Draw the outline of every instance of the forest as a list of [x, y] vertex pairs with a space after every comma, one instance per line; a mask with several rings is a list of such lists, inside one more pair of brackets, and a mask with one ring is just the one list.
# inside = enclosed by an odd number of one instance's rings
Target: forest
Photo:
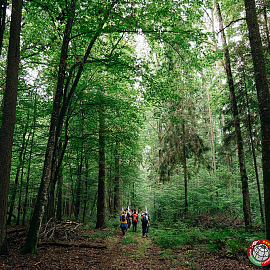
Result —
[[[8, 254], [13, 254], [19, 261], [33, 254], [39, 254], [45, 244], [69, 245], [76, 241], [74, 231], [88, 237], [86, 246], [101, 241], [122, 245], [144, 244], [138, 232], [133, 243], [131, 228], [126, 236], [121, 238], [119, 214], [127, 207], [140, 213], [146, 208], [151, 217], [149, 244], [159, 255], [161, 262], [168, 265], [158, 269], [256, 269], [263, 260], [250, 262], [247, 253], [249, 244], [256, 239], [270, 239], [270, 114], [269, 85], [270, 73], [269, 0], [246, 0], [242, 1], [224, 0], [87, 0], [0, 0], [0, 241], [0, 269], [7, 269], [12, 259]], [[75, 268], [80, 269], [122, 269], [125, 265], [109, 268], [105, 264], [99, 268]], [[204, 265], [199, 260], [198, 249], [205, 250]], [[210, 261], [218, 261], [224, 265], [211, 268]], [[61, 233], [66, 235], [70, 233], [64, 244]], [[41, 265], [33, 269], [46, 269]], [[228, 268], [228, 259], [233, 266]]]

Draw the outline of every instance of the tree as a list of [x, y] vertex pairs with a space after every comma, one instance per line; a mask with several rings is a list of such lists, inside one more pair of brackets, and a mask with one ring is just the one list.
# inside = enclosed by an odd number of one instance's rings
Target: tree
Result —
[[51, 170], [52, 160], [56, 139], [56, 129], [57, 129], [59, 113], [63, 94], [63, 90], [67, 61], [66, 63], [67, 57], [68, 47], [70, 40], [70, 36], [73, 24], [75, 13], [76, 0], [72, 0], [71, 3], [69, 13], [69, 17], [67, 20], [63, 41], [60, 60], [59, 67], [57, 88], [55, 96], [51, 120], [50, 130], [45, 157], [43, 173], [36, 202], [33, 215], [31, 221], [29, 230], [25, 244], [22, 250], [22, 253], [29, 253], [33, 254], [37, 252], [37, 246], [39, 231], [43, 217], [44, 213], [44, 209], [47, 197], [47, 191], [51, 174]]
[[243, 208], [245, 223], [245, 228], [250, 228], [252, 224], [249, 193], [248, 180], [246, 169], [244, 152], [242, 135], [241, 133], [240, 122], [238, 112], [237, 104], [235, 95], [233, 78], [231, 68], [229, 51], [228, 49], [224, 31], [223, 27], [223, 23], [220, 9], [219, 4], [215, 0], [216, 9], [219, 22], [219, 26], [221, 33], [222, 44], [224, 48], [225, 63], [225, 67], [230, 94], [230, 98], [233, 117], [234, 120], [235, 134], [237, 145], [238, 150], [239, 166], [241, 177], [242, 186], [243, 202]]
[[264, 193], [265, 214], [266, 226], [266, 238], [269, 239], [270, 237], [270, 210], [269, 206], [270, 202], [270, 158], [269, 154], [270, 148], [270, 109], [269, 90], [267, 78], [265, 61], [259, 29], [257, 18], [255, 2], [254, 0], [245, 0], [246, 20], [248, 29], [253, 63], [255, 80], [257, 92], [257, 96], [259, 108], [261, 125], [262, 141], [262, 163], [263, 171]]
[[99, 137], [99, 151], [98, 149], [99, 155], [99, 160], [98, 181], [98, 188], [97, 209], [97, 217], [96, 228], [102, 228], [106, 227], [106, 122], [105, 115], [106, 113], [104, 107], [103, 101], [104, 97], [102, 97], [100, 101], [99, 120], [99, 129], [98, 133]]
[[13, 138], [14, 131], [16, 110], [16, 109], [19, 69], [20, 49], [20, 40], [22, 5], [22, 0], [12, 0], [12, 11], [10, 29], [9, 47], [7, 65], [6, 88], [4, 95], [4, 103], [1, 128], [0, 133], [0, 184], [1, 188], [0, 193], [0, 254], [8, 254], [7, 245], [6, 232], [7, 220], [7, 206], [10, 177], [10, 171], [12, 154]]

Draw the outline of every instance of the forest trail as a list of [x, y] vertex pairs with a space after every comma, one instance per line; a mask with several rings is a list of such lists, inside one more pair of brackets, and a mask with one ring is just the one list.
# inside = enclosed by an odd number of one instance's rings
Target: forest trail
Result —
[[109, 245], [108, 252], [108, 256], [111, 260], [104, 269], [186, 269], [184, 268], [172, 268], [171, 262], [162, 258], [162, 250], [157, 246], [153, 243], [150, 237], [144, 237], [143, 239], [140, 229], [136, 232], [133, 232], [131, 227], [124, 236], [119, 234], [114, 237]]
[[68, 235], [69, 239], [65, 242], [63, 237], [67, 230], [55, 232], [58, 239], [49, 243], [42, 240], [38, 248], [38, 254], [34, 255], [27, 254], [22, 256], [19, 252], [25, 240], [26, 234], [23, 228], [17, 228], [9, 233], [9, 248], [10, 254], [7, 256], [0, 256], [0, 269], [44, 269], [48, 270], [65, 269], [111, 270], [130, 269], [145, 269], [149, 270], [156, 269], [172, 270], [177, 269], [185, 270], [192, 269], [234, 270], [241, 269], [262, 269], [252, 264], [248, 259], [246, 255], [228, 258], [220, 253], [210, 251], [201, 247], [189, 246], [186, 245], [174, 251], [170, 249], [165, 250], [154, 244], [151, 238], [151, 227], [150, 230], [150, 237], [143, 238], [141, 232], [141, 227], [135, 234], [131, 227], [123, 237], [120, 228], [116, 229], [108, 228], [101, 230], [97, 230], [89, 228], [80, 228], [72, 235]]

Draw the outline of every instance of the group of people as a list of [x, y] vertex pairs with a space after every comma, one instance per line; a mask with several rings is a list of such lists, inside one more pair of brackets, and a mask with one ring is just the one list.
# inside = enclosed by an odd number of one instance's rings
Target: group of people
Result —
[[[138, 214], [135, 208], [133, 212], [132, 211], [132, 210], [127, 208], [126, 210], [122, 210], [122, 212], [120, 216], [120, 223], [121, 221], [120, 228], [122, 229], [122, 233], [124, 236], [126, 232], [131, 226], [132, 223], [133, 227], [133, 232], [136, 232], [137, 228], [138, 220]], [[149, 226], [150, 216], [146, 208], [145, 211], [143, 211], [141, 215], [142, 231], [142, 235], [143, 237], [147, 237]]]

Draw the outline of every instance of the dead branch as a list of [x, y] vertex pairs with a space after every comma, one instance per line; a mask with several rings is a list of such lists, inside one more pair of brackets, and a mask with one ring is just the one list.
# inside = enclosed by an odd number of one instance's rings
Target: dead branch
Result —
[[84, 244], [77, 245], [73, 244], [62, 243], [58, 242], [42, 242], [44, 243], [39, 243], [39, 246], [53, 246], [64, 247], [68, 247], [85, 248], [102, 249], [107, 249], [107, 246], [92, 245]]

